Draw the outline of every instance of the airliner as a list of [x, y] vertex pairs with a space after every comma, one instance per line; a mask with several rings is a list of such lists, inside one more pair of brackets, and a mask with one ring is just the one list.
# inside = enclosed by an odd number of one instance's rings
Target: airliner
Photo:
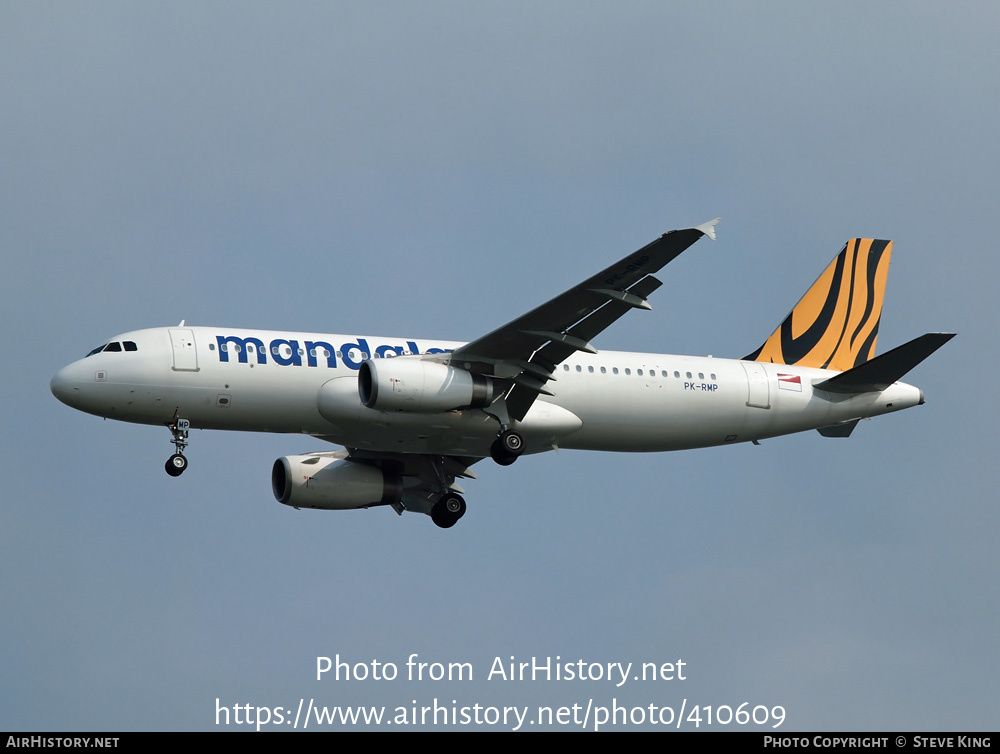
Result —
[[930, 332], [877, 357], [875, 352], [892, 241], [856, 238], [849, 241], [773, 333], [752, 353], [739, 359], [595, 350], [590, 342], [627, 312], [652, 309], [647, 299], [662, 283], [653, 275], [705, 235], [715, 241], [718, 219], [696, 227], [671, 231], [553, 299], [476, 340], [467, 343], [408, 338], [188, 326], [145, 329], [117, 335], [59, 371], [51, 381], [51, 392], [66, 405], [104, 418], [167, 427], [175, 450], [164, 467], [175, 478], [185, 470], [191, 428], [303, 434], [344, 448], [278, 458], [271, 471], [272, 490], [278, 502], [299, 509], [352, 509], [382, 506], [429, 515], [438, 527], [451, 528], [466, 512], [460, 479], [476, 478], [471, 466], [488, 457], [505, 467], [521, 456], [560, 448], [628, 452], [665, 451], [745, 443], [815, 429], [826, 437], [848, 437], [860, 420], [924, 404], [923, 391], [898, 380], [955, 335]]

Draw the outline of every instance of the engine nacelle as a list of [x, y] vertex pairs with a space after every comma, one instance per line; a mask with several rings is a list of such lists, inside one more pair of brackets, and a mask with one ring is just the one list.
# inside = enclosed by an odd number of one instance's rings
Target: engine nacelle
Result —
[[276, 460], [272, 469], [272, 488], [277, 502], [298, 508], [335, 509], [350, 509], [367, 507], [373, 505], [398, 503], [402, 495], [402, 479], [397, 475], [386, 474], [379, 468], [348, 460], [338, 459], [327, 455], [316, 454], [310, 455], [282, 457]]
[[363, 361], [359, 372], [358, 385], [361, 402], [366, 407], [381, 410], [432, 413], [468, 408], [482, 408], [491, 404], [499, 389], [493, 379], [439, 363], [418, 359], [391, 358]]

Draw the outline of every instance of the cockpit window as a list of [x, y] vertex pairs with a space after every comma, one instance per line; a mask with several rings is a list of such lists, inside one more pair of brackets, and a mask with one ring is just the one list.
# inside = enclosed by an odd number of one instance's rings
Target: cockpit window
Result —
[[87, 357], [94, 355], [103, 351], [110, 352], [122, 352], [123, 350], [127, 352], [134, 352], [138, 350], [137, 344], [133, 341], [126, 341], [122, 342], [113, 342], [102, 345], [94, 349], [87, 354]]

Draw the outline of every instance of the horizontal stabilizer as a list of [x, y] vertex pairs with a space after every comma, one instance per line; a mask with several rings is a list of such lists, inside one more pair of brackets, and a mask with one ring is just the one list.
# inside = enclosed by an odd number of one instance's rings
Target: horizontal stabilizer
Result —
[[814, 388], [829, 392], [848, 394], [870, 392], [880, 392], [899, 380], [907, 373], [953, 337], [955, 333], [928, 333], [890, 351], [822, 382], [815, 384]]
[[816, 430], [824, 437], [828, 437], [845, 438], [850, 436], [860, 419], [855, 419], [819, 428]]

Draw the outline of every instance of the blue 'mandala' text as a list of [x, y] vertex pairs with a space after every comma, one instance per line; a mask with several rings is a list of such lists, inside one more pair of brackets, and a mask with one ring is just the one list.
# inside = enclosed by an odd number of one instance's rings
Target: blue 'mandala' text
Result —
[[349, 369], [358, 370], [365, 359], [372, 358], [381, 358], [424, 353], [446, 353], [447, 349], [431, 348], [421, 351], [414, 341], [406, 341], [402, 345], [388, 344], [378, 344], [372, 350], [366, 338], [357, 338], [342, 344], [337, 349], [330, 342], [319, 340], [306, 340], [301, 343], [296, 339], [273, 339], [266, 345], [260, 338], [216, 335], [220, 363], [230, 363], [230, 353], [235, 352], [239, 363], [249, 363], [250, 356], [254, 355], [256, 364], [267, 364], [269, 357], [274, 364], [281, 366], [299, 366], [336, 368], [339, 362]]

